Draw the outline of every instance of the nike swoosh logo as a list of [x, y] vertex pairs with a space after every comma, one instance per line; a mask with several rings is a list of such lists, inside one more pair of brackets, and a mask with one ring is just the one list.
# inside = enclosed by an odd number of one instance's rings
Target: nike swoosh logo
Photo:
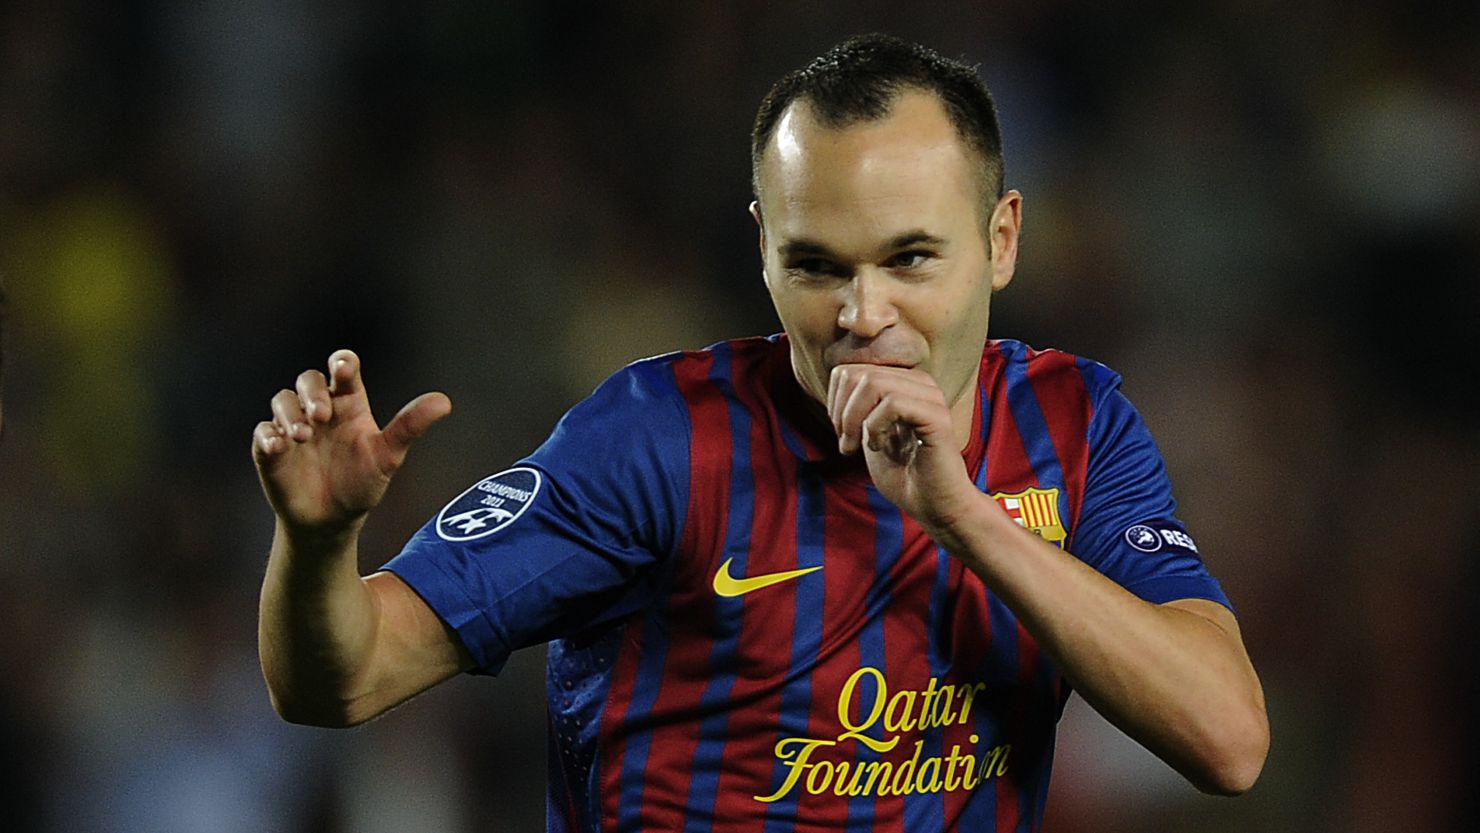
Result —
[[722, 564], [713, 581], [713, 587], [716, 594], [722, 597], [736, 597], [777, 584], [785, 582], [822, 569], [820, 566], [742, 578], [734, 578], [730, 573], [731, 557]]

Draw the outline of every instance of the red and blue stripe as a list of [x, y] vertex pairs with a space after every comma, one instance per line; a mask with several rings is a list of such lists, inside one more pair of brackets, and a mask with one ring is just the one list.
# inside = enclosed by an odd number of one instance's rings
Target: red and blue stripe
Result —
[[[831, 452], [826, 423], [812, 424], [799, 412], [784, 339], [731, 342], [672, 360], [673, 383], [689, 409], [689, 495], [678, 552], [658, 579], [662, 603], [628, 620], [622, 629], [599, 731], [597, 763], [588, 788], [599, 791], [600, 830], [716, 830], [779, 833], [816, 826], [861, 831], [948, 829], [1032, 831], [1041, 824], [1055, 725], [1067, 688], [1007, 606], [871, 487], [863, 470]], [[776, 802], [757, 802], [785, 782], [789, 769], [773, 752], [781, 738], [835, 738], [844, 731], [836, 710], [848, 676], [862, 667], [878, 668], [890, 686], [989, 684], [967, 725], [934, 726], [900, 743], [923, 741], [922, 759], [1013, 744], [1008, 771], [975, 790], [880, 796], [813, 795], [803, 782]], [[1058, 486], [1060, 517], [1072, 532], [1089, 457], [1086, 438], [1093, 407], [1085, 385], [1096, 369], [1072, 356], [993, 341], [983, 356], [978, 408], [979, 434], [967, 452], [977, 486], [990, 493]], [[752, 575], [824, 565], [823, 570], [740, 597], [721, 598], [712, 591], [712, 578], [727, 558], [733, 575]], [[859, 763], [881, 759], [864, 744], [845, 739], [830, 750], [842, 759]], [[865, 686], [854, 702], [851, 722], [882, 693]]]

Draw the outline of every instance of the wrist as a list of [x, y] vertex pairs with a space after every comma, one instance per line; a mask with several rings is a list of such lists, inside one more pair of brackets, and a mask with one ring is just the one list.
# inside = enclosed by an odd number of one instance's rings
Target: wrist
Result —
[[989, 514], [995, 507], [988, 505], [995, 502], [973, 487], [950, 499], [937, 502], [929, 517], [921, 519], [921, 524], [928, 536], [953, 554], [960, 555], [969, 546], [968, 542], [977, 536], [975, 530], [991, 520]]
[[943, 516], [939, 522], [925, 525], [928, 535], [945, 549], [968, 564], [983, 563], [992, 553], [1001, 552], [1027, 531], [1007, 514], [998, 502], [988, 495], [974, 489], [967, 500], [948, 517]]
[[275, 532], [277, 538], [298, 554], [328, 556], [348, 550], [354, 550], [365, 519], [365, 515], [344, 523], [313, 525], [293, 524], [278, 516]]

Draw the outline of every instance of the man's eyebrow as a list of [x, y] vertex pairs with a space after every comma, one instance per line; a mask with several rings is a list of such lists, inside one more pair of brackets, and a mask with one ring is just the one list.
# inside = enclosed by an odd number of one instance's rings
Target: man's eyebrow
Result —
[[834, 252], [826, 246], [816, 241], [804, 239], [786, 241], [778, 247], [778, 253], [783, 257], [808, 256], [819, 256], [832, 257]]
[[892, 250], [902, 249], [920, 245], [935, 247], [944, 245], [946, 240], [923, 230], [913, 230], [897, 236], [890, 240], [888, 248]]
[[[890, 251], [894, 251], [920, 245], [935, 247], [943, 246], [947, 242], [942, 238], [921, 229], [915, 229], [897, 235], [889, 240], [883, 248]], [[778, 247], [778, 253], [783, 257], [812, 256], [835, 257], [834, 252], [824, 244], [810, 239], [788, 240]]]

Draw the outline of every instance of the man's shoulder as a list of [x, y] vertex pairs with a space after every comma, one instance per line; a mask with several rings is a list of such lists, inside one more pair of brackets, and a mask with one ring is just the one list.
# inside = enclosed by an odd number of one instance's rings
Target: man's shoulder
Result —
[[983, 354], [983, 377], [1004, 377], [1009, 384], [1053, 385], [1058, 382], [1075, 382], [1090, 399], [1097, 400], [1121, 384], [1120, 374], [1096, 360], [1055, 348], [1037, 348], [1015, 339], [989, 339]]
[[752, 336], [733, 338], [719, 341], [699, 349], [674, 351], [633, 362], [629, 367], [653, 365], [677, 365], [691, 363], [708, 364], [720, 359], [736, 361], [753, 361], [773, 356], [788, 349], [784, 334], [779, 333], [766, 336]]
[[613, 375], [612, 379], [636, 379], [659, 389], [680, 390], [691, 384], [725, 380], [743, 379], [769, 367], [778, 355], [786, 355], [787, 347], [780, 335], [735, 338], [717, 342], [699, 349], [675, 351], [637, 360], [627, 365]]
[[634, 450], [653, 440], [677, 449], [674, 439], [701, 429], [708, 435], [726, 431], [738, 408], [753, 414], [772, 407], [767, 379], [779, 367], [788, 367], [785, 342], [773, 336], [733, 339], [712, 344], [701, 349], [669, 352], [633, 361], [610, 375], [585, 399], [565, 414], [556, 430], [556, 436], [581, 436], [583, 440], [617, 433], [626, 437], [628, 450]]

